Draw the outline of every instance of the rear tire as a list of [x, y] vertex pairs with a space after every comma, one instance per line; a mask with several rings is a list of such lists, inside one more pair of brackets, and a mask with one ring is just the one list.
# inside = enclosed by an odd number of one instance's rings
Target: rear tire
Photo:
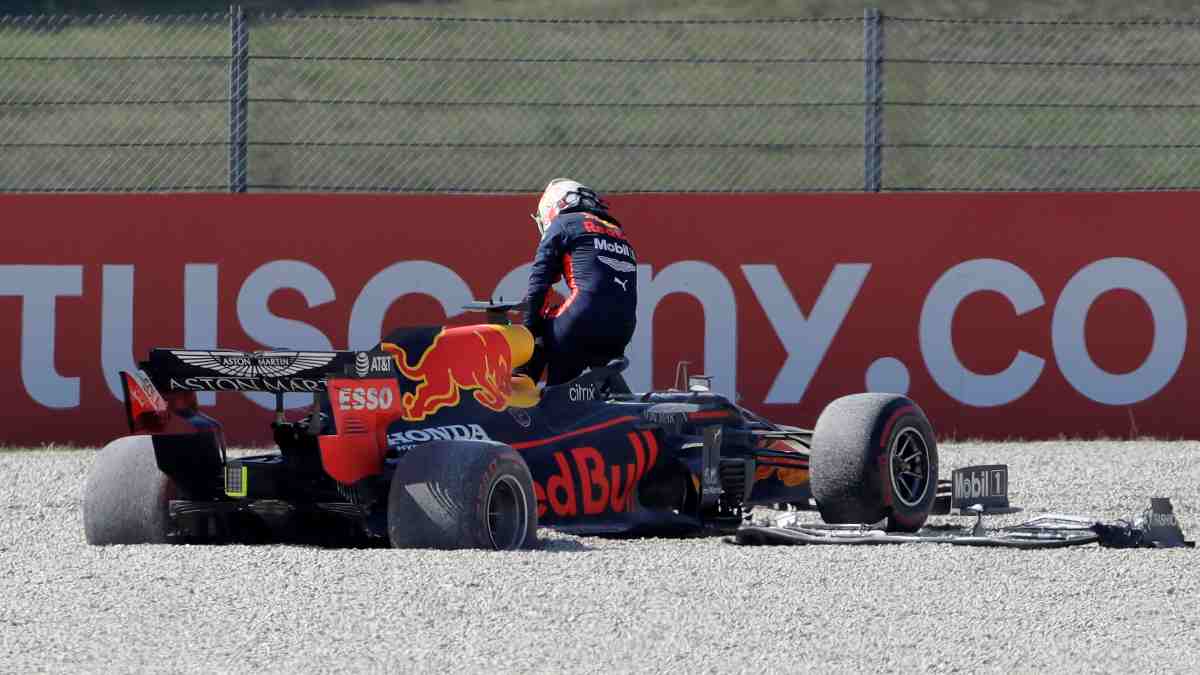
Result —
[[127, 544], [166, 544], [171, 528], [168, 510], [170, 500], [179, 498], [179, 489], [175, 482], [158, 468], [151, 436], [140, 435], [120, 438], [110, 443], [97, 453], [85, 487], [83, 503], [83, 515], [86, 541], [94, 545]]
[[936, 497], [938, 462], [936, 443], [931, 425], [922, 410], [907, 397], [891, 394], [868, 393], [842, 397], [830, 403], [822, 412], [815, 427], [811, 449], [810, 476], [812, 491], [823, 520], [832, 524], [849, 523], [872, 524], [887, 519], [887, 530], [914, 532], [925, 523]]
[[398, 464], [389, 489], [388, 518], [389, 539], [395, 548], [463, 549], [468, 548], [508, 550], [536, 548], [537, 506], [531, 474], [522, 457], [510, 447], [497, 443], [477, 441], [437, 441], [415, 446]]

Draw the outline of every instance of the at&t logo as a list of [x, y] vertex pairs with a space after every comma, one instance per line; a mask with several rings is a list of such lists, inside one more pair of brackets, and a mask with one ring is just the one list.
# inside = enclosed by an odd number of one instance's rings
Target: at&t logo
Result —
[[354, 366], [355, 372], [359, 377], [366, 377], [371, 374], [391, 373], [391, 357], [384, 355], [377, 355], [373, 356], [365, 352], [356, 353]]

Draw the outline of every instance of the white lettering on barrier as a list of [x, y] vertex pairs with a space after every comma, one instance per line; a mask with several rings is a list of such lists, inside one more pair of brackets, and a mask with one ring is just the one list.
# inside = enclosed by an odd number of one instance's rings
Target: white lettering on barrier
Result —
[[103, 265], [102, 269], [101, 368], [107, 387], [114, 397], [120, 400], [123, 394], [119, 371], [135, 372], [136, 363], [132, 353], [133, 339], [134, 289], [134, 265]]
[[[1072, 387], [1091, 400], [1108, 405], [1127, 405], [1145, 400], [1162, 389], [1176, 375], [1186, 349], [1187, 325], [1186, 309], [1179, 291], [1167, 275], [1149, 263], [1132, 258], [1107, 258], [1088, 265], [1073, 276], [1056, 302], [1052, 318], [1052, 342], [1056, 363]], [[951, 336], [951, 326], [956, 308], [970, 294], [985, 290], [998, 291], [1012, 303], [1018, 317], [1045, 304], [1038, 285], [1025, 271], [1010, 262], [986, 259], [963, 262], [944, 273], [929, 292], [923, 307], [919, 330], [921, 351], [931, 376], [946, 393], [963, 403], [980, 407], [1003, 405], [1023, 396], [1034, 386], [1043, 371], [1044, 360], [1020, 350], [1008, 369], [996, 375], [982, 375], [969, 371], [956, 356]], [[1091, 357], [1086, 346], [1086, 317], [1092, 305], [1103, 293], [1118, 289], [1131, 290], [1146, 302], [1153, 318], [1154, 340], [1148, 358], [1131, 373], [1115, 374], [1102, 370]]]
[[[186, 264], [184, 271], [184, 341], [186, 349], [214, 349], [218, 347], [217, 327], [218, 323], [218, 266], [214, 264]], [[198, 405], [209, 406], [216, 404], [216, 392], [197, 392]]]
[[429, 261], [404, 261], [389, 266], [372, 277], [362, 289], [351, 310], [349, 326], [349, 349], [367, 350], [379, 342], [384, 330], [382, 324], [387, 311], [399, 298], [410, 294], [422, 294], [430, 296], [440, 303], [446, 316], [451, 317], [463, 312], [462, 307], [473, 299], [470, 288], [457, 273], [443, 265]]
[[[278, 290], [291, 289], [299, 291], [310, 309], [336, 300], [336, 294], [328, 278], [316, 267], [306, 262], [291, 260], [278, 260], [264, 264], [253, 271], [243, 283], [237, 298], [237, 313], [240, 324], [248, 337], [261, 344], [274, 348], [287, 348], [326, 351], [333, 349], [329, 338], [314, 326], [297, 320], [280, 317], [271, 313], [268, 306], [269, 297]], [[274, 409], [274, 396], [266, 393], [245, 393], [247, 397], [265, 409]], [[291, 408], [311, 403], [311, 398], [300, 395], [284, 395], [285, 406]]]
[[742, 271], [787, 353], [787, 357], [766, 395], [765, 403], [798, 403], [802, 398], [872, 267], [868, 264], [836, 264], [806, 319], [775, 265], [742, 265]]
[[[519, 302], [525, 298], [532, 266], [532, 263], [526, 263], [515, 268], [505, 275], [496, 286], [492, 293], [489, 297], [506, 302]], [[569, 297], [570, 289], [566, 286], [565, 281], [560, 280], [552, 287], [563, 297]]]
[[63, 296], [82, 297], [83, 270], [80, 265], [0, 265], [0, 296], [20, 296], [22, 300], [20, 335], [20, 366], [22, 383], [33, 400], [46, 407], [58, 409], [77, 407], [80, 401], [79, 377], [66, 377], [59, 375], [55, 369], [56, 321], [56, 298]]
[[[1069, 280], [1056, 305], [1052, 323], [1052, 339], [1056, 361], [1063, 375], [1076, 390], [1093, 401], [1110, 405], [1127, 405], [1147, 399], [1157, 393], [1175, 376], [1186, 350], [1187, 326], [1186, 311], [1179, 291], [1166, 274], [1149, 263], [1131, 258], [1107, 258], [1087, 265]], [[1088, 312], [1096, 300], [1107, 291], [1123, 289], [1136, 293], [1149, 307], [1153, 321], [1154, 335], [1151, 350], [1144, 362], [1132, 372], [1121, 374], [1107, 373], [1095, 363], [1088, 351], [1085, 338], [1085, 324]]]
[[[134, 297], [135, 269], [133, 265], [103, 265], [102, 270], [101, 331], [101, 370], [107, 386], [113, 397], [120, 400], [123, 394], [119, 371], [136, 371], [136, 360], [133, 354]], [[217, 347], [217, 265], [189, 264], [184, 269], [184, 343], [187, 348], [213, 349]], [[197, 392], [198, 403], [203, 406], [215, 405], [215, 392]]]
[[736, 396], [737, 326], [737, 302], [732, 286], [719, 269], [709, 263], [698, 261], [682, 261], [669, 265], [654, 276], [651, 265], [638, 265], [638, 305], [636, 330], [627, 352], [631, 363], [625, 377], [633, 390], [644, 391], [652, 387], [652, 373], [653, 317], [659, 302], [668, 295], [679, 293], [690, 295], [700, 303], [704, 319], [704, 372], [713, 376], [713, 390], [731, 398]]
[[[1187, 318], [1182, 297], [1170, 277], [1148, 262], [1129, 258], [1106, 258], [1084, 267], [1072, 277], [1057, 300], [1052, 317], [1052, 346], [1055, 359], [1068, 382], [1087, 399], [1108, 405], [1129, 405], [1153, 396], [1176, 376], [1186, 350]], [[975, 292], [994, 291], [1007, 298], [1018, 317], [1044, 305], [1043, 293], [1027, 272], [1009, 261], [980, 259], [963, 262], [947, 270], [930, 288], [921, 310], [918, 328], [920, 354], [935, 383], [953, 399], [977, 407], [1001, 406], [1025, 395], [1038, 382], [1046, 361], [1020, 350], [1006, 370], [996, 374], [973, 373], [958, 359], [951, 332], [954, 314], [965, 299]], [[788, 355], [772, 381], [765, 403], [795, 403], [802, 399], [869, 274], [870, 265], [863, 263], [836, 264], [807, 317], [774, 265], [743, 265], [742, 271]], [[653, 359], [652, 319], [659, 302], [672, 293], [685, 293], [699, 301], [704, 319], [704, 370], [714, 376], [714, 390], [731, 396], [736, 392], [737, 301], [728, 279], [715, 266], [699, 261], [681, 261], [654, 274], [650, 265], [640, 265], [639, 326], [629, 350], [632, 365], [626, 375], [634, 389], [650, 388]], [[0, 295], [22, 296], [21, 378], [32, 399], [49, 408], [69, 408], [79, 405], [79, 378], [59, 376], [54, 368], [56, 298], [82, 295], [82, 266], [0, 265]], [[325, 274], [306, 262], [282, 260], [263, 264], [246, 278], [237, 297], [237, 317], [246, 335], [270, 347], [330, 350], [330, 339], [313, 325], [271, 314], [266, 304], [275, 290], [297, 289], [311, 308], [333, 301], [336, 293]], [[365, 285], [352, 307], [350, 326], [351, 341], [375, 344], [387, 308], [406, 293], [424, 293], [440, 301], [449, 316], [471, 298], [469, 286], [450, 268], [427, 261], [405, 261], [386, 268]], [[1101, 295], [1116, 288], [1132, 291], [1146, 303], [1153, 318], [1154, 339], [1148, 358], [1132, 372], [1116, 374], [1103, 371], [1089, 355], [1084, 335], [1087, 312]], [[130, 265], [106, 265], [102, 267], [100, 360], [109, 391], [120, 397], [115, 371], [132, 367], [134, 267]], [[217, 266], [206, 263], [185, 266], [185, 341], [187, 347], [215, 347], [217, 330]], [[908, 385], [902, 362], [882, 358], [895, 374], [876, 367], [876, 380]], [[497, 295], [524, 285], [528, 264], [509, 272], [497, 287]], [[270, 394], [248, 394], [263, 408], [274, 407]], [[308, 397], [296, 397], [287, 405], [307, 405]]]
[[910, 383], [910, 375], [907, 367], [900, 360], [893, 357], [881, 357], [872, 362], [868, 367], [865, 378], [866, 391], [882, 393], [908, 394]]
[[929, 373], [942, 390], [955, 399], [972, 406], [985, 407], [1004, 405], [1021, 397], [1034, 386], [1044, 368], [1044, 360], [1020, 350], [1011, 364], [1001, 373], [986, 375], [970, 371], [957, 356], [952, 340], [951, 327], [956, 310], [964, 299], [974, 293], [991, 290], [1000, 293], [1013, 305], [1015, 313], [1019, 316], [1044, 305], [1044, 298], [1035, 281], [1021, 268], [1007, 261], [991, 259], [976, 259], [955, 265], [938, 279], [928, 293], [919, 320], [919, 341], [921, 353]]

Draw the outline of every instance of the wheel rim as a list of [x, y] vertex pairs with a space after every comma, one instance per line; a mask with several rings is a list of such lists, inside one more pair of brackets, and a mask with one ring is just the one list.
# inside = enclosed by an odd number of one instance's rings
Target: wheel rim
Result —
[[930, 482], [929, 477], [930, 462], [928, 446], [919, 430], [914, 427], [905, 427], [898, 432], [892, 441], [890, 451], [890, 469], [894, 495], [903, 504], [910, 507], [917, 506], [927, 494]]
[[504, 474], [492, 485], [487, 498], [487, 520], [488, 534], [495, 549], [502, 550], [513, 550], [521, 547], [527, 533], [528, 505], [526, 501], [525, 494], [515, 477]]

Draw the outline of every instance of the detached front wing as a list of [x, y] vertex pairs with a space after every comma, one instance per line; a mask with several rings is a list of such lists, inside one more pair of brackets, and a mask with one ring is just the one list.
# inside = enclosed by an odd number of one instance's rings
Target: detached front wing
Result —
[[746, 545], [795, 544], [819, 545], [823, 544], [862, 545], [928, 543], [1027, 549], [1059, 548], [1100, 542], [1100, 537], [1090, 529], [1071, 527], [1058, 528], [1042, 527], [1015, 528], [976, 533], [970, 528], [956, 527], [927, 527], [914, 534], [889, 532], [866, 525], [832, 525], [811, 523], [783, 525], [751, 525], [740, 528], [734, 538], [734, 543]]
[[1025, 549], [1061, 548], [1096, 543], [1107, 548], [1194, 548], [1195, 543], [1185, 538], [1168, 497], [1151, 498], [1151, 506], [1138, 517], [1109, 521], [1082, 516], [1051, 514], [1042, 515], [1013, 526], [986, 529], [983, 524], [984, 510], [973, 509], [976, 519], [973, 526], [943, 525], [925, 527], [915, 533], [897, 533], [884, 531], [879, 525], [834, 525], [802, 521], [800, 514], [790, 513], [768, 517], [743, 525], [729, 542], [745, 545], [799, 544], [804, 545], [866, 545], [928, 543]]

